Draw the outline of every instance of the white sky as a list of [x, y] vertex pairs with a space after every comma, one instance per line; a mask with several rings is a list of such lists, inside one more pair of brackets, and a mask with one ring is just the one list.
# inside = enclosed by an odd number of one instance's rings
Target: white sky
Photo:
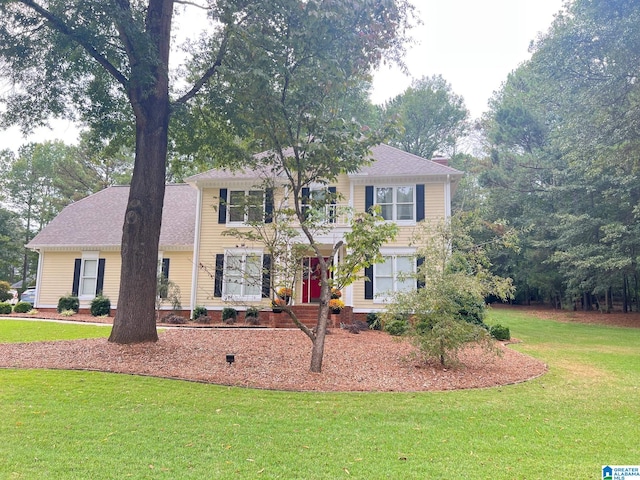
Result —
[[[528, 49], [530, 41], [548, 30], [555, 13], [561, 10], [565, 0], [413, 0], [419, 11], [423, 24], [414, 28], [412, 34], [417, 43], [409, 49], [406, 59], [409, 77], [396, 69], [384, 68], [375, 74], [372, 100], [376, 103], [381, 103], [403, 92], [411, 84], [411, 79], [425, 76], [440, 75], [451, 84], [453, 92], [463, 97], [472, 117], [477, 118], [487, 110], [487, 101], [506, 79], [508, 74], [529, 57]], [[74, 144], [77, 134], [76, 128], [68, 122], [56, 122], [53, 130], [40, 129], [26, 140], [16, 128], [0, 132], [0, 149], [9, 148], [15, 150], [26, 142], [58, 139]]]

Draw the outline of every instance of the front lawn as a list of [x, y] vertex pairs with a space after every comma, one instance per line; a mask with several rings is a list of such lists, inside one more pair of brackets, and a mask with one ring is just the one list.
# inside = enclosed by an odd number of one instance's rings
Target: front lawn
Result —
[[[551, 371], [541, 378], [518, 385], [480, 390], [434, 393], [331, 394], [261, 391], [141, 377], [91, 372], [0, 370], [0, 478], [32, 479], [189, 478], [367, 478], [462, 478], [469, 479], [600, 478], [602, 464], [637, 465], [640, 461], [640, 432], [637, 428], [640, 408], [640, 329], [606, 327], [537, 320], [517, 311], [495, 310], [489, 322], [505, 324], [522, 343], [512, 347], [548, 362]], [[8, 323], [0, 320], [0, 342], [13, 340], [23, 327], [33, 332], [32, 322], [12, 322], [9, 334]], [[47, 329], [65, 329], [64, 338], [87, 338], [96, 327], [47, 324]]]

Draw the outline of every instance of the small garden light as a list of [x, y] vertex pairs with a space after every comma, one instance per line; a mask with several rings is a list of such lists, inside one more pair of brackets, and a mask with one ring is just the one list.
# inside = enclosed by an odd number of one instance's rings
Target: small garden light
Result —
[[233, 354], [226, 354], [226, 361], [230, 366], [234, 363], [235, 359], [235, 355]]

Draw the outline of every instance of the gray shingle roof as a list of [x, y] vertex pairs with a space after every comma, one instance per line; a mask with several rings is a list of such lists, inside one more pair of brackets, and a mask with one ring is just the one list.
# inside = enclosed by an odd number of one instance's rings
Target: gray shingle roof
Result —
[[385, 144], [381, 144], [372, 148], [372, 156], [375, 162], [361, 168], [358, 173], [353, 174], [353, 176], [377, 176], [381, 177], [394, 176], [408, 176], [412, 177], [438, 175], [449, 175], [460, 176], [463, 172], [404, 151], [394, 147]]
[[[112, 186], [69, 205], [36, 235], [27, 246], [36, 249], [44, 247], [119, 247], [122, 239], [122, 229], [129, 192], [129, 186]], [[193, 246], [197, 203], [197, 190], [186, 184], [166, 185], [160, 241], [160, 248]]]
[[[434, 162], [385, 144], [381, 144], [372, 148], [373, 163], [361, 168], [359, 172], [349, 176], [358, 177], [362, 176], [371, 177], [405, 176], [409, 177], [446, 175], [461, 176], [463, 172], [447, 166]], [[261, 175], [258, 170], [248, 169], [235, 170], [214, 169], [195, 175], [186, 179], [187, 183], [193, 184], [231, 180], [247, 180], [264, 177], [267, 170], [263, 170]]]

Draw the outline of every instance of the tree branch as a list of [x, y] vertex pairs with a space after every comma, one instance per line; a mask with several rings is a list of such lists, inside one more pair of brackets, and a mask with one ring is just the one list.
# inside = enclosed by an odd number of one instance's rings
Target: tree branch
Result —
[[88, 42], [62, 19], [32, 0], [17, 0], [22, 4], [30, 8], [47, 21], [56, 30], [72, 39], [79, 45], [110, 74], [122, 85], [126, 87], [127, 83], [127, 79], [106, 57], [101, 54]]

